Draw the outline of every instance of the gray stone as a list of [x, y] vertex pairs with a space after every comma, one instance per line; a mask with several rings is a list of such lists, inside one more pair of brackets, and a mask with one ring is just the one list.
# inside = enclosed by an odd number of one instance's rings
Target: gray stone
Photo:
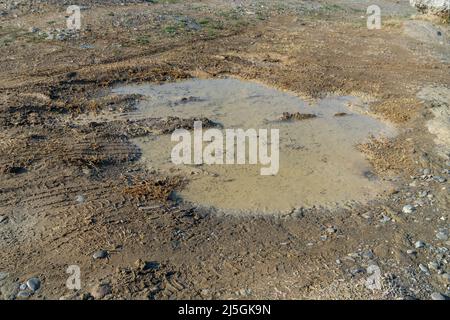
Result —
[[105, 250], [100, 250], [98, 251], [93, 254], [93, 258], [96, 259], [103, 259], [107, 257], [108, 257], [108, 252]]
[[351, 274], [354, 275], [361, 273], [365, 273], [365, 269], [363, 268], [356, 268], [352, 270], [351, 269]]
[[423, 169], [422, 173], [425, 175], [430, 175], [431, 174], [431, 170], [427, 168], [425, 169]]
[[408, 253], [406, 254], [412, 255], [416, 255], [417, 253], [417, 251], [410, 249], [406, 251]]
[[101, 299], [112, 292], [110, 285], [106, 284], [101, 284], [93, 288], [91, 295], [96, 299]]
[[402, 208], [402, 212], [408, 214], [413, 213], [411, 212], [415, 211], [415, 207], [411, 205], [406, 205]]
[[8, 217], [3, 215], [0, 215], [0, 223], [6, 222], [8, 219]]
[[419, 197], [423, 198], [427, 196], [428, 195], [428, 191], [420, 191], [419, 193]]
[[439, 176], [435, 176], [434, 179], [436, 181], [440, 183], [443, 183], [447, 181], [447, 179], [443, 177]]
[[17, 295], [17, 298], [22, 299], [26, 299], [30, 297], [31, 296], [31, 292], [27, 291], [19, 291]]
[[77, 195], [75, 199], [77, 203], [78, 203], [80, 204], [85, 202], [85, 196], [81, 195]]
[[417, 248], [417, 249], [425, 247], [425, 243], [422, 241], [417, 241], [415, 244], [415, 248]]
[[374, 257], [374, 255], [371, 250], [370, 250], [363, 252], [362, 257], [366, 259], [373, 259]]
[[331, 234], [336, 232], [337, 230], [333, 227], [328, 227], [326, 230], [327, 233]]
[[34, 292], [38, 290], [39, 289], [41, 285], [41, 281], [37, 278], [33, 277], [28, 280], [26, 284], [27, 284], [28, 288]]
[[423, 264], [419, 264], [419, 268], [423, 273], [428, 274], [429, 274], [429, 269], [424, 265]]
[[438, 292], [433, 292], [431, 295], [431, 299], [434, 300], [447, 300], [450, 298]]
[[94, 49], [95, 47], [94, 45], [88, 44], [84, 44], [80, 45], [80, 48], [83, 49]]

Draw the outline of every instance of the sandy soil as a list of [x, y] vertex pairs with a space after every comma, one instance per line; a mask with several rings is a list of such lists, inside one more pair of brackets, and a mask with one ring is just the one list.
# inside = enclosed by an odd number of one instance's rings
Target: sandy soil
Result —
[[[55, 1], [1, 2], [0, 55], [0, 288], [3, 299], [212, 299], [428, 299], [434, 291], [449, 295], [449, 179], [448, 119], [450, 76], [448, 26], [434, 19], [417, 16], [406, 2], [378, 1], [384, 12], [382, 30], [366, 29], [366, 1], [242, 1], [242, 7], [226, 1], [82, 1], [82, 31], [73, 34], [55, 30], [65, 28], [66, 3]], [[312, 101], [328, 94], [353, 95], [371, 102], [369, 113], [395, 125], [400, 133], [393, 139], [375, 139], [361, 146], [376, 175], [392, 184], [392, 189], [366, 204], [350, 202], [331, 209], [317, 206], [301, 208], [287, 215], [241, 216], [222, 214], [193, 205], [171, 202], [170, 193], [184, 186], [189, 176], [169, 177], [148, 169], [140, 162], [141, 152], [131, 139], [171, 133], [175, 128], [192, 128], [194, 118], [153, 118], [80, 123], [75, 120], [78, 115], [103, 111], [120, 112], [133, 109], [140, 96], [109, 96], [104, 93], [117, 83], [161, 83], [192, 78], [235, 77], [287, 90]], [[69, 265], [80, 266], [82, 289], [70, 291], [66, 286]], [[381, 288], [366, 288], [372, 264], [379, 267]], [[41, 280], [40, 288], [33, 294], [19, 286], [33, 276]], [[93, 259], [94, 252], [106, 250], [105, 258]], [[430, 30], [440, 31], [438, 38], [430, 35]], [[413, 210], [401, 210], [406, 205], [413, 205]]]

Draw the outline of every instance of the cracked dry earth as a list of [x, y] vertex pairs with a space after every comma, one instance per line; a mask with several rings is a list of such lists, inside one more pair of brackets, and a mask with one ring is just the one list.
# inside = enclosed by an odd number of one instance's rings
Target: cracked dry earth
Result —
[[[449, 295], [449, 167], [448, 150], [450, 87], [448, 25], [416, 14], [405, 2], [379, 1], [379, 5], [388, 12], [381, 30], [366, 29], [366, 1], [243, 1], [239, 6], [231, 1], [122, 1], [124, 5], [111, 0], [82, 1], [82, 30], [49, 39], [45, 34], [65, 28], [65, 2], [55, 1], [2, 2], [0, 40], [0, 287], [2, 299], [410, 299], [428, 299], [434, 294]], [[192, 129], [195, 118], [159, 117], [130, 120], [95, 121], [96, 113], [118, 114], [135, 109], [140, 95], [114, 95], [108, 90], [116, 84], [164, 83], [194, 78], [212, 79], [228, 77], [257, 82], [282, 90], [287, 90], [312, 101], [328, 94], [356, 96], [367, 101], [369, 114], [395, 126], [399, 133], [393, 138], [375, 139], [358, 146], [373, 167], [373, 175], [392, 184], [392, 188], [366, 203], [351, 201], [332, 207], [315, 206], [298, 208], [285, 215], [234, 215], [171, 200], [171, 192], [185, 188], [191, 176], [166, 176], [156, 169], [148, 169], [140, 162], [141, 150], [131, 142], [132, 138], [159, 136], [180, 128]], [[68, 266], [80, 266], [81, 290], [67, 289]], [[371, 290], [365, 285], [374, 264], [380, 269], [380, 287]], [[441, 31], [438, 41], [420, 31], [423, 25]], [[37, 290], [26, 289], [23, 285], [29, 278], [39, 278]], [[76, 118], [88, 114], [92, 120], [80, 123]], [[202, 119], [204, 123], [213, 125], [214, 119]]]

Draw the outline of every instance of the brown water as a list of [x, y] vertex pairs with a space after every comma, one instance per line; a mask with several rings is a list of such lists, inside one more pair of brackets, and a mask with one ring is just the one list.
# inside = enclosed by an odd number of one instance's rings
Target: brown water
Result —
[[[299, 207], [307, 207], [315, 205], [334, 206], [349, 201], [365, 202], [389, 187], [388, 183], [379, 180], [371, 173], [372, 169], [362, 153], [355, 148], [356, 144], [363, 142], [371, 135], [378, 136], [382, 135], [391, 136], [395, 134], [394, 128], [368, 115], [365, 104], [354, 97], [331, 97], [325, 98], [312, 105], [289, 93], [279, 91], [259, 84], [232, 79], [194, 80], [158, 85], [147, 84], [118, 87], [112, 91], [118, 94], [141, 93], [144, 97], [139, 104], [137, 112], [121, 116], [134, 118], [149, 117], [206, 117], [223, 125], [223, 128], [262, 129], [278, 128], [280, 133], [280, 168], [278, 174], [273, 176], [260, 176], [261, 165], [174, 165], [171, 161], [171, 150], [176, 143], [170, 141], [170, 135], [140, 138], [133, 140], [143, 151], [142, 160], [147, 166], [165, 173], [189, 175], [190, 182], [177, 196], [183, 200], [229, 212], [249, 212], [256, 213], [287, 212]], [[296, 112], [317, 114], [316, 118], [299, 121], [278, 121], [283, 112]], [[337, 117], [336, 113], [348, 114]]]

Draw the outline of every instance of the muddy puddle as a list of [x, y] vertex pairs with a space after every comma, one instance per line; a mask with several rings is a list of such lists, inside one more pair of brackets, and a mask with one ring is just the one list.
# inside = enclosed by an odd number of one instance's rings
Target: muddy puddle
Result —
[[[367, 160], [354, 146], [373, 136], [395, 136], [394, 128], [368, 115], [366, 105], [354, 97], [328, 97], [310, 104], [294, 95], [255, 83], [231, 79], [204, 80], [194, 79], [187, 81], [157, 85], [146, 84], [117, 87], [112, 92], [116, 94], [139, 94], [143, 96], [136, 111], [119, 117], [137, 118], [178, 116], [182, 118], [205, 117], [221, 125], [223, 129], [279, 129], [279, 172], [275, 175], [264, 176], [260, 174], [261, 164], [224, 165], [174, 165], [171, 160], [171, 150], [178, 142], [172, 142], [170, 135], [140, 138], [133, 140], [143, 151], [142, 159], [148, 167], [165, 173], [186, 175], [189, 179], [188, 185], [175, 196], [179, 199], [229, 212], [275, 213], [288, 212], [300, 207], [321, 206], [334, 206], [349, 201], [365, 202], [375, 197], [389, 187], [388, 183], [375, 176]], [[307, 118], [283, 120], [283, 113], [315, 115]]]

